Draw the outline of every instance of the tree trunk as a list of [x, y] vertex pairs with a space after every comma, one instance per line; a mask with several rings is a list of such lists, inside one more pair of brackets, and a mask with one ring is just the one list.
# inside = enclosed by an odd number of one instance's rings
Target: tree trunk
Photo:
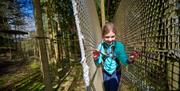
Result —
[[[56, 46], [57, 52], [56, 51], [57, 56], [57, 60], [60, 61], [61, 59], [62, 54], [62, 50], [61, 46], [63, 46], [59, 44], [61, 44], [61, 36], [58, 34], [57, 41], [57, 48]], [[57, 29], [56, 33], [62, 33], [61, 32], [61, 28], [59, 20], [60, 21], [59, 19], [57, 22]], [[59, 15], [58, 14], [58, 16], [59, 16]], [[61, 54], [61, 55], [60, 56], [60, 54]]]
[[47, 32], [49, 36], [50, 39], [48, 41], [48, 47], [50, 51], [49, 53], [50, 55], [50, 59], [54, 56], [55, 52], [53, 44], [55, 44], [53, 42], [55, 41], [53, 40], [54, 38], [54, 33], [55, 35], [54, 31], [53, 27], [54, 29], [54, 22], [52, 18], [54, 17], [52, 16], [53, 14], [52, 10], [53, 12], [53, 6], [52, 8], [50, 0], [46, 0], [47, 3], [46, 8], [47, 20], [48, 24], [47, 25]]
[[38, 37], [39, 51], [40, 55], [40, 59], [42, 63], [42, 67], [43, 79], [45, 86], [45, 91], [52, 91], [52, 84], [50, 78], [49, 66], [48, 59], [47, 51], [46, 46], [44, 34], [43, 27], [42, 16], [40, 4], [40, 0], [33, 0], [34, 10], [35, 17], [36, 29], [37, 31], [36, 32]]

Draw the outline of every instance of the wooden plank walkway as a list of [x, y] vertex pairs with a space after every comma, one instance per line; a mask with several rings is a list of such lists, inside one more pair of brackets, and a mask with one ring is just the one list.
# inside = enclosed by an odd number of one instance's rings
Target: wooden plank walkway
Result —
[[[73, 68], [71, 72], [65, 79], [61, 86], [59, 86], [58, 91], [86, 91], [85, 83], [84, 83], [81, 65], [74, 67]], [[124, 82], [126, 80], [121, 79], [123, 80], [121, 84], [120, 90], [118, 91], [137, 91], [136, 89], [132, 88], [132, 85], [130, 83]]]

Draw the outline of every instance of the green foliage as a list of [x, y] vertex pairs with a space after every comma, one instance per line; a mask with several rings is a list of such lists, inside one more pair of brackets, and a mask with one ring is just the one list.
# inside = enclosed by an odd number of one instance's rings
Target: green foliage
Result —
[[8, 24], [8, 20], [7, 16], [6, 16], [9, 11], [8, 7], [7, 6], [6, 0], [1, 0], [0, 5], [0, 30], [3, 29], [8, 29], [9, 25]]
[[[111, 21], [113, 20], [113, 16], [115, 15], [116, 11], [121, 0], [104, 0], [105, 14], [106, 20]], [[96, 4], [96, 8], [99, 18], [100, 22], [101, 20], [101, 0], [95, 0]]]
[[[23, 26], [28, 23], [25, 22], [25, 18], [26, 16], [25, 11], [22, 11], [22, 8], [26, 6], [23, 5], [25, 5], [25, 1], [31, 1], [29, 0], [1, 0], [0, 5], [0, 30], [22, 30], [26, 27]], [[9, 34], [7, 37], [6, 34], [0, 33], [0, 43], [1, 43], [0, 47], [0, 51], [1, 53], [8, 52], [9, 52], [10, 48], [12, 52], [12, 50], [18, 50], [15, 47], [17, 43], [14, 43], [18, 41], [16, 40], [15, 42], [15, 37], [12, 37], [12, 34]]]
[[38, 62], [36, 61], [38, 60], [35, 60], [29, 65], [30, 69], [36, 69], [40, 67], [40, 63]]
[[[32, 91], [42, 91], [44, 88], [45, 87], [42, 82], [36, 82], [32, 84], [29, 89]], [[22, 89], [22, 91], [23, 91], [23, 90]]]
[[58, 17], [60, 21], [61, 25], [60, 25], [62, 30], [67, 31], [65, 30], [70, 30], [73, 26], [75, 24], [74, 21], [73, 10], [71, 2], [71, 0], [56, 0], [54, 4], [56, 8], [55, 9], [56, 12], [58, 13], [59, 17]]
[[18, 30], [22, 30], [23, 29], [25, 24], [26, 24], [25, 19], [25, 17], [29, 17], [30, 13], [29, 15], [29, 12], [27, 12], [29, 8], [24, 9], [25, 7], [29, 7], [30, 5], [28, 4], [27, 6], [27, 2], [30, 3], [32, 3], [31, 0], [1, 0], [0, 5], [0, 29], [10, 29], [14, 28]]

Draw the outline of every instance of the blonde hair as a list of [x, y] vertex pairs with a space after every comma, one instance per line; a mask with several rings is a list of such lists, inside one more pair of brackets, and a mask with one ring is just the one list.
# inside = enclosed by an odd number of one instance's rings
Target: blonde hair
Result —
[[113, 23], [111, 22], [106, 22], [104, 26], [103, 27], [102, 32], [102, 36], [106, 35], [107, 34], [111, 31], [115, 33], [116, 35], [116, 29]]

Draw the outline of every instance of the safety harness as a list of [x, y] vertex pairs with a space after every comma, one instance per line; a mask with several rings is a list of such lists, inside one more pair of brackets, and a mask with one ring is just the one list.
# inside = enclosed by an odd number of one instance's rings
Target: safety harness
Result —
[[[105, 54], [104, 52], [103, 54], [100, 49], [100, 53], [101, 52], [103, 61], [102, 62], [102, 67], [104, 67], [104, 64], [106, 60], [106, 58], [111, 57], [115, 62], [116, 60], [116, 62], [118, 65], [117, 70], [120, 70], [120, 66], [121, 66], [120, 62], [115, 54], [115, 51], [114, 53], [116, 46], [116, 41], [114, 41], [114, 45], [111, 47], [111, 51], [109, 54], [107, 51], [108, 47], [106, 46], [105, 45], [103, 42], [102, 46], [104, 49]], [[112, 53], [112, 57], [111, 55]]]

